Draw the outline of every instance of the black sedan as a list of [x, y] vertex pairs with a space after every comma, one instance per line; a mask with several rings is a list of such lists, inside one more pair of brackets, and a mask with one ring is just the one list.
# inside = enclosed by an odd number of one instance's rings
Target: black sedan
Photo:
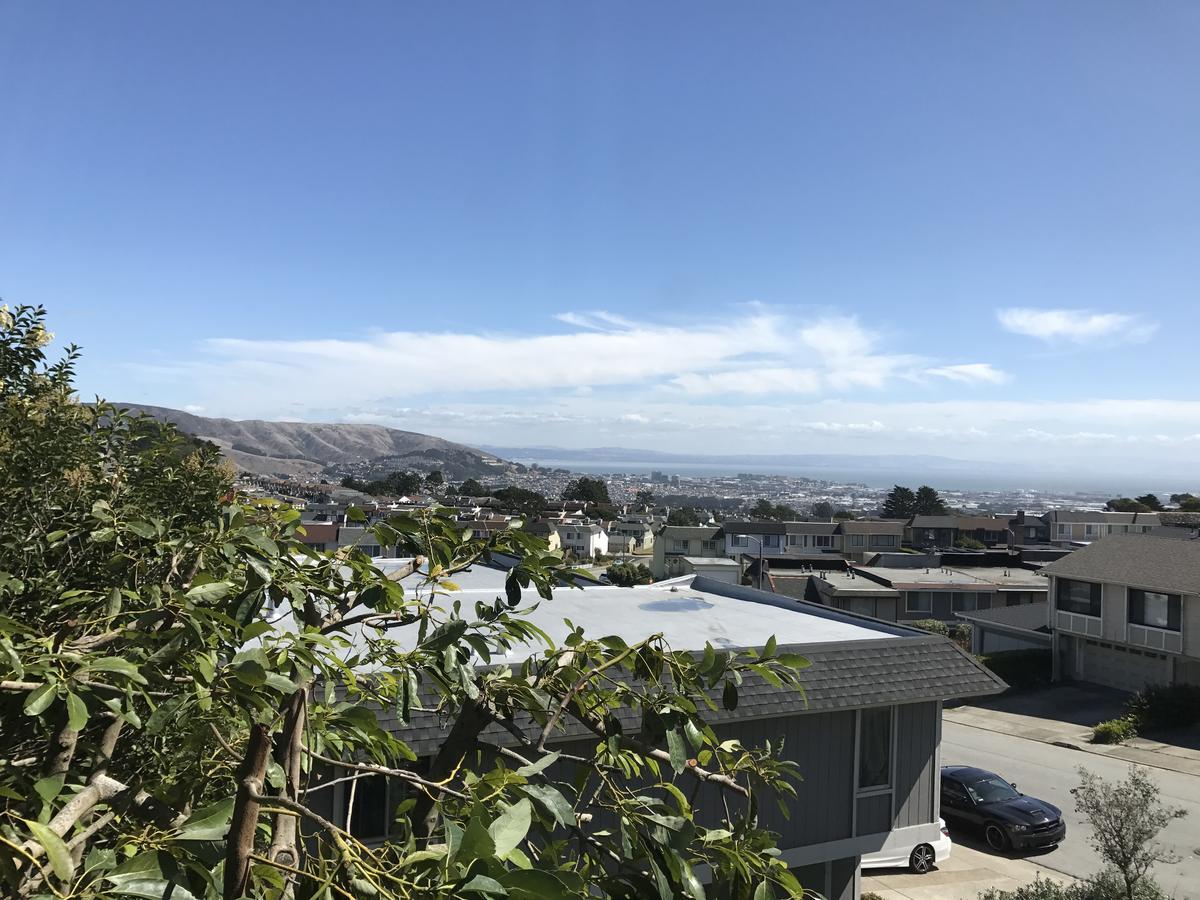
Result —
[[992, 772], [968, 766], [946, 766], [941, 769], [941, 816], [948, 821], [981, 828], [988, 843], [994, 850], [1027, 849], [1046, 847], [1058, 844], [1066, 837], [1066, 827], [1060, 809], [1044, 801], [1021, 794], [1015, 786]]

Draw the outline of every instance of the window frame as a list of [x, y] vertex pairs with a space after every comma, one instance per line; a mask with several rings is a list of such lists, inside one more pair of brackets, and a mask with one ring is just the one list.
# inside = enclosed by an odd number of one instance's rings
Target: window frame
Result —
[[[893, 789], [895, 780], [896, 746], [896, 737], [897, 727], [895, 706], [861, 708], [857, 711], [855, 755], [855, 780], [856, 796], [861, 797], [890, 793]], [[887, 756], [883, 766], [885, 781], [881, 783], [863, 784], [863, 778], [865, 721], [868, 716], [875, 717], [883, 714], [881, 719], [886, 722], [886, 732], [884, 744]]]
[[[1171, 633], [1182, 633], [1182, 595], [1136, 588], [1127, 587], [1127, 620], [1129, 624]], [[1162, 598], [1165, 602], [1166, 625], [1155, 624], [1145, 621], [1146, 597]], [[1134, 619], [1135, 599], [1141, 611], [1141, 620]]]
[[[908, 613], [926, 613], [932, 615], [933, 611], [933, 592], [929, 591], [905, 591], [905, 611]], [[928, 608], [914, 608], [911, 603], [911, 598], [914, 596], [919, 597], [923, 595], [928, 596]]]
[[[1102, 619], [1103, 613], [1102, 583], [1092, 582], [1080, 579], [1071, 579], [1059, 577], [1055, 580], [1054, 607], [1056, 612], [1063, 612], [1098, 619]], [[1081, 607], [1073, 608], [1063, 606], [1064, 592], [1063, 588], [1068, 585], [1087, 585], [1089, 589], [1088, 610], [1084, 611]], [[1073, 598], [1068, 597], [1069, 602], [1078, 602]]]

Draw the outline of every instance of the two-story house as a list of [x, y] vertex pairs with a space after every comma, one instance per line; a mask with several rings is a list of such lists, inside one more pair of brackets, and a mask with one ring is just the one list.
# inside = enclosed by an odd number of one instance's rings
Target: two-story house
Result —
[[558, 534], [562, 550], [578, 558], [591, 559], [609, 552], [608, 534], [602, 526], [597, 524], [571, 523], [556, 523], [554, 527]]
[[780, 522], [738, 521], [723, 523], [726, 555], [732, 558], [748, 557], [800, 558], [841, 552], [843, 542], [838, 523], [829, 521], [821, 522]]
[[[918, 846], [938, 831], [942, 703], [948, 699], [993, 694], [1005, 685], [943, 637], [700, 576], [633, 588], [594, 586], [558, 592], [529, 616], [557, 642], [569, 634], [564, 617], [591, 635], [615, 635], [631, 643], [657, 631], [673, 649], [701, 652], [707, 643], [730, 648], [760, 647], [773, 635], [780, 650], [804, 655], [812, 665], [803, 673], [804, 694], [778, 689], [754, 676], [744, 679], [736, 709], [704, 713], [721, 739], [758, 747], [769, 741], [783, 757], [795, 763], [801, 775], [785, 814], [769, 796], [759, 799], [759, 823], [777, 834], [779, 850], [804, 887], [832, 900], [856, 900], [860, 895], [859, 857], [888, 845]], [[386, 840], [401, 791], [392, 792], [383, 778], [358, 786], [360, 810], [351, 820], [350, 831], [366, 841]], [[451, 723], [431, 713], [416, 714], [406, 727], [384, 712], [379, 723], [401, 737], [421, 758], [432, 755], [444, 741]], [[547, 748], [585, 756], [595, 752], [596, 738], [565, 716], [563, 729], [552, 736]], [[716, 828], [728, 813], [716, 787], [704, 786], [689, 796], [700, 825]], [[318, 810], [338, 824], [343, 823], [348, 783], [313, 795]], [[475, 589], [469, 572], [463, 583], [464, 602], [494, 596], [498, 587]], [[513, 734], [493, 724], [481, 735], [491, 744], [514, 746]], [[517, 646], [500, 663], [517, 664], [536, 648]], [[638, 733], [640, 723], [634, 716], [621, 716], [625, 734]], [[517, 725], [537, 741], [541, 727], [523, 722]]]
[[1148, 684], [1200, 683], [1200, 542], [1155, 535], [1114, 534], [1046, 565], [1042, 571], [1050, 578], [1050, 625], [1053, 632], [1054, 678], [1098, 683], [1133, 692]]
[[651, 523], [640, 519], [628, 518], [609, 523], [608, 531], [610, 538], [610, 543], [619, 538], [627, 542], [628, 552], [637, 553], [651, 553], [654, 545], [654, 532]]
[[720, 526], [696, 526], [662, 525], [655, 534], [651, 570], [656, 580], [685, 574], [683, 558], [725, 558], [725, 543]]

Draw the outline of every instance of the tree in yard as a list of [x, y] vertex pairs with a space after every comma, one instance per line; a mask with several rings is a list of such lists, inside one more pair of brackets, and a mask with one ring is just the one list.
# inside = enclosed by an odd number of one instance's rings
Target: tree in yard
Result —
[[1126, 900], [1136, 900], [1147, 895], [1154, 885], [1151, 872], [1155, 863], [1178, 861], [1156, 840], [1158, 833], [1172, 821], [1186, 815], [1186, 810], [1165, 805], [1161, 802], [1157, 785], [1144, 769], [1131, 765], [1126, 780], [1114, 784], [1106, 782], [1082, 767], [1077, 770], [1081, 780], [1079, 786], [1072, 789], [1078, 811], [1085, 816], [1092, 830], [1089, 842], [1118, 878]]
[[488, 492], [486, 488], [474, 478], [468, 478], [458, 487], [458, 493], [463, 496], [474, 497], [487, 496]]
[[527, 521], [535, 519], [545, 511], [548, 503], [547, 498], [537, 492], [513, 486], [510, 486], [493, 491], [493, 496], [502, 502], [506, 508], [521, 515]]
[[623, 587], [630, 587], [642, 584], [650, 584], [653, 580], [652, 571], [643, 563], [619, 563], [609, 567], [605, 573], [612, 584]]
[[833, 505], [827, 501], [819, 501], [814, 503], [811, 509], [812, 516], [819, 518], [832, 519], [835, 511]]
[[690, 507], [674, 508], [668, 513], [667, 520], [667, 525], [688, 526], [699, 526], [703, 524], [699, 515], [695, 509]]
[[[479, 540], [431, 512], [373, 524], [374, 539], [414, 558], [408, 569], [386, 575], [352, 547], [320, 553], [298, 541], [296, 511], [238, 503], [217, 452], [151, 420], [132, 419], [106, 404], [80, 405], [72, 396], [73, 347], [63, 361], [47, 365], [42, 309], [0, 310], [0, 506], [0, 760], [0, 883], [11, 897], [335, 898], [566, 897], [801, 897], [801, 890], [754, 815], [758, 804], [793, 796], [794, 765], [763, 749], [720, 740], [705, 719], [718, 702], [734, 709], [740, 682], [749, 677], [794, 690], [806, 661], [766, 642], [762, 651], [675, 651], [657, 634], [632, 643], [573, 631], [557, 645], [529, 620], [530, 602], [553, 602], [552, 585], [572, 574], [543, 543], [515, 528]], [[389, 843], [370, 847], [317, 809], [335, 783], [347, 784], [348, 805], [381, 774], [408, 794], [396, 810]], [[460, 603], [445, 580], [497, 552], [519, 559], [495, 602]], [[420, 761], [404, 738], [413, 722], [448, 724], [439, 749]], [[594, 736], [594, 745], [570, 754], [553, 748], [566, 720]], [[699, 825], [696, 804], [714, 804], [726, 817], [716, 828]], [[621, 730], [616, 711], [630, 710], [641, 731]], [[530, 648], [524, 663], [499, 664], [518, 648]], [[694, 874], [701, 865], [713, 873], [707, 890]]]
[[750, 513], [754, 518], [775, 521], [794, 521], [798, 519], [799, 515], [796, 510], [784, 504], [772, 504], [769, 500], [761, 499], [751, 508]]
[[655, 496], [652, 490], [646, 489], [639, 489], [635, 495], [635, 500], [636, 504], [644, 508], [652, 508], [655, 502]]
[[424, 480], [426, 485], [434, 488], [439, 487], [445, 484], [445, 479], [442, 472], [439, 470], [435, 470], [430, 472], [426, 475]]
[[611, 503], [607, 486], [603, 479], [581, 476], [569, 482], [562, 492], [561, 499], [565, 501], [574, 501], [591, 503], [610, 507]]
[[1115, 498], [1110, 500], [1106, 504], [1106, 509], [1110, 511], [1125, 512], [1148, 512], [1152, 510], [1138, 499], [1126, 498]]
[[1135, 501], [1143, 505], [1150, 511], [1162, 511], [1164, 508], [1158, 496], [1153, 493], [1149, 493], [1135, 498]]
[[854, 520], [856, 517], [855, 513], [845, 509], [838, 509], [833, 515], [834, 520]]
[[927, 485], [921, 485], [915, 493], [915, 515], [937, 516], [948, 515], [948, 510], [936, 490]]
[[908, 519], [916, 514], [917, 506], [916, 494], [909, 488], [896, 484], [886, 497], [880, 513], [881, 517], [887, 519]]

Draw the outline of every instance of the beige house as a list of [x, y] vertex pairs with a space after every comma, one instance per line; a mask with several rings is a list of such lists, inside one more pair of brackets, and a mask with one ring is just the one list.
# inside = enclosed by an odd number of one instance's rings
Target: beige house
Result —
[[1134, 692], [1149, 684], [1200, 683], [1200, 542], [1163, 536], [1115, 534], [1046, 565], [1043, 570], [1050, 578], [1050, 625], [1053, 631], [1054, 678], [1092, 682]]
[[683, 557], [706, 558], [725, 557], [725, 548], [721, 526], [682, 526], [664, 525], [654, 535], [653, 556], [650, 567], [655, 580], [686, 574], [682, 561]]
[[1043, 517], [1047, 523], [1049, 542], [1059, 546], [1064, 546], [1090, 543], [1112, 535], [1131, 534], [1147, 534], [1161, 524], [1158, 513], [1141, 513], [1094, 511], [1051, 510]]

